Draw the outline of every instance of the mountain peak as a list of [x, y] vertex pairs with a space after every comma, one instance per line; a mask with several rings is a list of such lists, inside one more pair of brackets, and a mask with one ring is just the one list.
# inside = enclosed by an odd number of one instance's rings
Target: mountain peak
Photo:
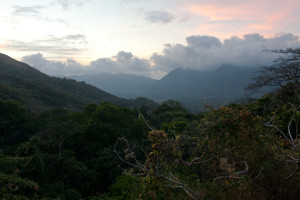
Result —
[[5, 75], [7, 75], [19, 78], [28, 79], [39, 79], [43, 78], [48, 77], [47, 75], [42, 73], [36, 69], [22, 62], [16, 60], [4, 54], [0, 53], [0, 74]]
[[12, 66], [17, 67], [24, 68], [24, 65], [20, 62], [2, 53], [0, 53], [0, 63], [3, 64]]
[[90, 103], [94, 103], [98, 104], [104, 101], [124, 106], [133, 107], [137, 107], [144, 104], [148, 104], [154, 106], [154, 102], [143, 99], [133, 100], [122, 99], [115, 96], [88, 84], [65, 78], [51, 77], [24, 63], [18, 61], [4, 54], [0, 54], [0, 99], [7, 100], [11, 99], [19, 101], [27, 108], [31, 110], [38, 111], [63, 107], [71, 111], [75, 111]]

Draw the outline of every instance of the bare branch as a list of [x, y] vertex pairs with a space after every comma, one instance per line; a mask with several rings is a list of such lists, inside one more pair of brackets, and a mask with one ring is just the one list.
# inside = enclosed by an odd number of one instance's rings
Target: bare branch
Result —
[[[284, 159], [286, 162], [296, 163], [300, 162], [300, 159], [294, 158], [294, 157], [290, 155], [286, 155], [285, 154]], [[290, 159], [287, 159], [288, 158]]]
[[[118, 139], [114, 146], [114, 151], [119, 159], [123, 162], [129, 165], [138, 169], [145, 170], [143, 171], [148, 172], [148, 169], [137, 160], [136, 157], [133, 152], [132, 149], [128, 143], [128, 141], [124, 138], [126, 137], [121, 137], [123, 138], [118, 138]], [[130, 155], [127, 159], [122, 157], [117, 150], [117, 145], [118, 145], [120, 141], [124, 141], [126, 146], [127, 146], [127, 149], [123, 151], [128, 155]], [[130, 158], [134, 161], [133, 162], [129, 162]]]
[[293, 141], [290, 140], [283, 131], [276, 126], [272, 124], [270, 124], [271, 120], [270, 122], [264, 123], [265, 126], [275, 128], [279, 133], [280, 131], [281, 136], [282, 135], [293, 147], [294, 145]]
[[215, 181], [219, 179], [227, 178], [236, 179], [240, 179], [241, 177], [241, 175], [248, 173], [249, 169], [248, 165], [246, 161], [242, 161], [241, 163], [245, 164], [245, 169], [241, 171], [236, 172], [225, 176], [222, 176], [214, 178], [213, 181]]
[[299, 168], [298, 166], [294, 171], [294, 172], [290, 174], [290, 175], [286, 177], [286, 179], [290, 179], [291, 178], [295, 175]]
[[152, 128], [144, 117], [140, 110], [141, 106], [140, 105], [138, 109], [139, 115], [139, 117], [141, 117], [149, 129], [153, 131], [155, 129]]
[[245, 169], [241, 171], [236, 172], [235, 174], [246, 174], [247, 173], [249, 169], [248, 165], [246, 161], [244, 161], [240, 162], [245, 164]]
[[180, 158], [181, 161], [185, 164], [189, 166], [190, 166], [195, 163], [201, 163], [196, 161], [198, 161], [201, 160], [204, 155], [205, 155], [205, 150], [202, 155], [199, 157], [194, 158], [192, 161], [188, 162], [185, 161]]
[[274, 87], [279, 86], [281, 87], [288, 82], [299, 83], [300, 75], [300, 49], [292, 49], [291, 48], [284, 50], [265, 50], [262, 52], [273, 53], [280, 53], [286, 56], [280, 56], [279, 58], [275, 59], [273, 65], [261, 67], [261, 69], [257, 71], [252, 83], [247, 86], [246, 90], [256, 90], [268, 86]]
[[[123, 162], [135, 168], [139, 169], [144, 172], [144, 175], [148, 173], [150, 170], [147, 166], [142, 164], [139, 162], [134, 154], [134, 150], [133, 152], [134, 147], [131, 147], [125, 137], [123, 137], [118, 139], [114, 146], [114, 151], [119, 159]], [[174, 176], [172, 172], [169, 172], [169, 176], [167, 176], [160, 172], [160, 164], [158, 161], [154, 167], [156, 175], [163, 178], [168, 181], [174, 184], [175, 185], [166, 185], [167, 187], [171, 186], [174, 188], [179, 188], [184, 190], [187, 195], [194, 199], [198, 199], [199, 195], [195, 193], [192, 189], [182, 182], [180, 181], [178, 177]], [[126, 149], [123, 149], [124, 153], [126, 153], [125, 157], [124, 159], [117, 150], [117, 146], [118, 146], [120, 141], [122, 141], [125, 143]]]
[[261, 167], [260, 171], [257, 176], [252, 179], [252, 182], [256, 180], [261, 174], [263, 169]]
[[158, 173], [157, 175], [169, 181], [170, 182], [176, 184], [174, 185], [167, 185], [165, 186], [176, 188], [180, 188], [184, 190], [186, 194], [190, 196], [190, 197], [194, 199], [199, 199], [197, 198], [201, 197], [192, 190], [185, 184], [180, 181], [178, 177], [175, 177], [170, 171], [169, 176], [163, 175], [165, 174], [160, 174]]

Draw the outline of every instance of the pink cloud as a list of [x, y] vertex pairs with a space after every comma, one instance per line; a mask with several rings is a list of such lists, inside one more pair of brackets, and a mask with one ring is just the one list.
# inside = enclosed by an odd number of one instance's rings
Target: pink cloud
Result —
[[196, 17], [198, 16], [205, 17], [203, 24], [194, 30], [204, 32], [207, 34], [214, 34], [218, 31], [229, 32], [228, 29], [234, 34], [236, 33], [257, 32], [268, 34], [276, 32], [295, 30], [295, 26], [299, 25], [300, 19], [300, 11], [299, 13], [300, 4], [300, 0], [266, 0], [262, 1], [254, 0], [247, 0], [243, 1], [231, 0], [224, 1], [218, 0], [205, 0], [198, 3], [187, 3], [184, 7], [186, 11]]
[[[253, 18], [249, 16], [250, 12], [248, 11], [245, 12], [238, 9], [238, 6], [233, 6], [229, 8], [225, 8], [221, 6], [211, 5], [192, 5], [187, 7], [188, 11], [195, 15], [205, 16], [206, 17], [210, 20], [215, 21], [228, 20], [241, 19], [248, 20], [246, 19], [251, 19]], [[234, 15], [231, 14], [234, 12]]]

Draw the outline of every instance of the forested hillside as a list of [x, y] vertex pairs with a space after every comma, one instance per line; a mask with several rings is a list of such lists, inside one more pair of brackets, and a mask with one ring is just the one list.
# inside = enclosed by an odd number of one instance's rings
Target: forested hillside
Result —
[[3, 54], [0, 54], [0, 98], [7, 100], [13, 99], [18, 101], [27, 108], [31, 110], [39, 111], [56, 108], [65, 108], [69, 110], [78, 110], [82, 109], [84, 105], [91, 103], [111, 102], [112, 103], [127, 107], [137, 107], [143, 103], [155, 108], [156, 103], [150, 100], [140, 98], [135, 100], [130, 100], [119, 98], [84, 82], [78, 82], [70, 79], [51, 77], [44, 74], [24, 63], [15, 60]]
[[[24, 107], [21, 102], [14, 100], [0, 100], [0, 196], [4, 199], [24, 200], [39, 199], [88, 200], [153, 199], [258, 199], [289, 199], [293, 200], [300, 199], [300, 173], [299, 169], [300, 157], [299, 121], [300, 117], [300, 106], [299, 59], [282, 65], [289, 57], [276, 61], [273, 66], [261, 70], [253, 84], [248, 86], [250, 90], [272, 85], [276, 86], [276, 90], [258, 99], [242, 104], [232, 104], [215, 108], [208, 106], [208, 111], [195, 114], [190, 113], [178, 102], [171, 100], [164, 102], [152, 110], [146, 105], [135, 108], [127, 108], [110, 103], [89, 104], [74, 112], [61, 108], [33, 112]], [[299, 51], [289, 49], [281, 52], [299, 58]], [[288, 75], [284, 79], [282, 74]]]
[[188, 113], [178, 102], [170, 101], [164, 103], [151, 113], [147, 113], [144, 107], [139, 110], [132, 110], [107, 103], [99, 105], [91, 104], [85, 107], [82, 111], [70, 113], [62, 108], [33, 115], [18, 103], [14, 101], [0, 101], [1, 118], [0, 143], [1, 147], [0, 158], [0, 176], [1, 196], [8, 199], [165, 199], [299, 199], [299, 141], [298, 137], [299, 99], [295, 93], [299, 91], [299, 84], [295, 85], [289, 84], [276, 93], [267, 95], [253, 103], [242, 105], [232, 105], [218, 108], [196, 115]]

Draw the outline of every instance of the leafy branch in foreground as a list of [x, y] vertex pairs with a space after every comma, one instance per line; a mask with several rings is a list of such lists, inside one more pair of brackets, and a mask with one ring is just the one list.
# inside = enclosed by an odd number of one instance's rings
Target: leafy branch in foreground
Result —
[[193, 199], [199, 199], [200, 195], [196, 192], [186, 183], [174, 174], [176, 174], [176, 166], [170, 167], [172, 161], [177, 160], [177, 162], [181, 162], [189, 166], [193, 164], [200, 164], [200, 160], [202, 156], [194, 158], [193, 160], [189, 162], [183, 161], [182, 157], [177, 150], [176, 145], [176, 141], [172, 139], [168, 139], [167, 135], [164, 131], [160, 130], [154, 130], [150, 132], [148, 137], [152, 144], [152, 151], [148, 154], [143, 151], [145, 153], [146, 161], [142, 164], [137, 158], [136, 154], [137, 148], [134, 146], [130, 146], [127, 139], [123, 137], [118, 139], [114, 147], [114, 151], [119, 159], [123, 162], [136, 169], [136, 173], [131, 174], [138, 176], [148, 176], [155, 177], [160, 181], [162, 181], [163, 187], [178, 188], [182, 189], [185, 193]]

